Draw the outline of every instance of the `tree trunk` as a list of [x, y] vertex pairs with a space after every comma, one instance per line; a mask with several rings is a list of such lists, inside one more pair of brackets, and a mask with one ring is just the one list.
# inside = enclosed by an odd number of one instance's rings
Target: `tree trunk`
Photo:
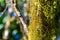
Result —
[[55, 32], [56, 26], [56, 20], [55, 19], [56, 15], [57, 11], [56, 13], [57, 5], [56, 6], [57, 2], [56, 0], [51, 1], [49, 0], [30, 0], [30, 14], [31, 18], [29, 26], [29, 35], [28, 33], [29, 37], [28, 35], [28, 40], [55, 40], [56, 38]]
[[40, 6], [39, 0], [30, 0], [30, 10], [31, 18], [29, 28], [29, 32], [28, 36], [29, 34], [28, 40], [42, 40], [42, 29], [43, 25], [44, 15], [42, 12], [42, 10]]

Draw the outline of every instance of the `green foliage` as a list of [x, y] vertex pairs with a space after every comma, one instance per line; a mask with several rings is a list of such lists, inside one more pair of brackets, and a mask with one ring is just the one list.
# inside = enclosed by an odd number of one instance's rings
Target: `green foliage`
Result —
[[22, 3], [23, 0], [17, 0], [17, 2], [18, 4]]
[[17, 0], [17, 6], [16, 4], [17, 9], [21, 12], [23, 11], [23, 0]]
[[10, 26], [12, 27], [10, 27], [12, 31], [13, 30], [17, 28], [18, 27], [18, 23], [17, 25], [16, 20], [12, 21], [14, 22], [11, 22]]
[[0, 18], [0, 24], [4, 23], [3, 22], [3, 18], [7, 15], [4, 13]]
[[4, 2], [4, 0], [0, 0], [0, 2]]
[[6, 5], [5, 1], [6, 0], [0, 2], [0, 12], [1, 12], [5, 9]]

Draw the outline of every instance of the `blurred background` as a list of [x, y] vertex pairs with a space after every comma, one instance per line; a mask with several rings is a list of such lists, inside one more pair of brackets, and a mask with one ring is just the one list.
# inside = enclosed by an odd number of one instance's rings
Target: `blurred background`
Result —
[[[23, 37], [23, 34], [21, 30], [22, 29], [22, 25], [19, 20], [15, 12], [13, 11], [13, 12], [11, 12], [11, 14], [9, 14], [9, 9], [11, 5], [10, 3], [11, 3], [10, 0], [0, 0], [0, 40], [2, 40], [2, 39], [4, 40], [7, 40], [8, 39], [8, 40], [22, 40]], [[27, 11], [24, 10], [27, 10], [27, 4], [26, 4], [26, 0], [18, 0], [16, 1], [16, 7], [18, 10], [20, 12], [21, 16], [27, 25], [28, 23], [26, 23], [25, 19], [26, 19], [26, 16], [27, 14], [24, 14], [24, 13], [27, 13]], [[4, 36], [4, 32], [6, 35], [10, 35], [7, 37], [7, 39], [3, 39]], [[9, 34], [8, 34], [8, 31], [5, 31], [5, 30], [9, 30]], [[8, 20], [10, 22], [10, 24], [9, 23], [7, 23]], [[6, 26], [9, 28], [5, 29]], [[7, 25], [9, 24], [9, 27]], [[9, 17], [9, 15], [11, 16]], [[7, 5], [6, 5], [7, 4]], [[7, 7], [6, 7], [7, 6]], [[29, 20], [29, 19], [28, 19]], [[21, 25], [20, 25], [21, 24]], [[21, 27], [21, 28], [20, 28]], [[6, 33], [5, 33], [6, 32]]]

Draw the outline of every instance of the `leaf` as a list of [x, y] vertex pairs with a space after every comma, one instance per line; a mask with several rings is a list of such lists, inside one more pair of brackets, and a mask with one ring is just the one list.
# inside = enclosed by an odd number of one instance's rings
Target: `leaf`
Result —
[[4, 2], [4, 0], [0, 0], [0, 2]]

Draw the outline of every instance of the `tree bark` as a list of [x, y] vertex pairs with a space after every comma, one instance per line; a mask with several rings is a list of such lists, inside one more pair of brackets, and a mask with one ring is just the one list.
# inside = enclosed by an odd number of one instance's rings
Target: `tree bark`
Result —
[[[58, 1], [54, 0], [55, 1], [46, 0], [30, 0], [30, 11], [31, 21], [30, 19], [29, 29], [28, 40], [55, 40], [56, 38], [55, 32], [56, 26], [55, 20], [56, 21], [55, 19], [56, 11], [57, 8], [53, 6], [53, 3]], [[56, 4], [58, 3], [54, 3]], [[57, 5], [55, 5], [55, 6], [56, 6]], [[55, 12], [55, 13], [54, 14], [54, 12]], [[53, 13], [53, 14], [52, 15], [52, 13]]]

